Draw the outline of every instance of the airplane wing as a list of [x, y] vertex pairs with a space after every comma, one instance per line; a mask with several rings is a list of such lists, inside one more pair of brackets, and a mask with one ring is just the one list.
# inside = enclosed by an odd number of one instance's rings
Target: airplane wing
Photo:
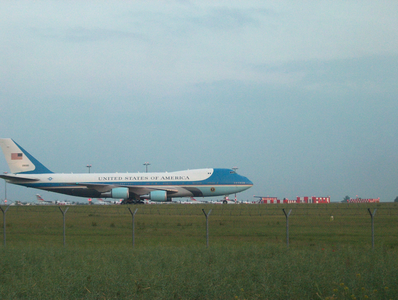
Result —
[[0, 178], [2, 178], [6, 180], [9, 180], [13, 182], [19, 182], [34, 181], [38, 181], [41, 179], [29, 177], [18, 176], [13, 174], [6, 174], [4, 175], [0, 175]]
[[80, 183], [76, 183], [76, 184], [81, 186], [85, 186], [88, 188], [96, 190], [101, 193], [110, 191], [114, 188], [119, 187], [124, 187], [129, 188], [129, 191], [137, 195], [144, 195], [152, 191], [160, 190], [169, 192], [170, 193], [177, 193], [178, 191], [177, 189], [169, 186], [164, 186], [160, 187], [158, 186], [141, 186], [119, 185], [100, 184]]

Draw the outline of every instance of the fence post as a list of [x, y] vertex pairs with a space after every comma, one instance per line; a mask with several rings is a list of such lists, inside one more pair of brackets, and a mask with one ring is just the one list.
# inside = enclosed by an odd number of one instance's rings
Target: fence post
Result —
[[9, 204], [4, 211], [0, 205], [0, 208], [3, 213], [3, 232], [4, 248], [6, 245], [6, 213], [10, 206]]
[[292, 210], [291, 208], [290, 211], [287, 213], [286, 214], [285, 209], [283, 209], [284, 215], [285, 213], [286, 221], [286, 236], [287, 244], [287, 248], [289, 248], [289, 216]]
[[373, 214], [371, 212], [369, 207], [368, 210], [368, 211], [371, 217], [371, 222], [372, 238], [372, 249], [374, 249], [374, 217], [377, 210], [378, 209], [374, 209]]
[[59, 209], [63, 215], [63, 242], [64, 248], [66, 244], [65, 231], [66, 233], [65, 225], [66, 221], [65, 223], [66, 212], [68, 211], [69, 207], [66, 208], [64, 212], [61, 208], [60, 206]]
[[209, 245], [209, 232], [208, 221], [208, 217], [210, 216], [212, 209], [210, 209], [210, 211], [206, 214], [205, 210], [203, 208], [202, 210], [206, 218], [206, 245], [208, 249]]
[[129, 207], [128, 209], [130, 212], [132, 216], [132, 246], [134, 249], [135, 241], [135, 226], [134, 221], [135, 215], [138, 209], [137, 207], [133, 213]]

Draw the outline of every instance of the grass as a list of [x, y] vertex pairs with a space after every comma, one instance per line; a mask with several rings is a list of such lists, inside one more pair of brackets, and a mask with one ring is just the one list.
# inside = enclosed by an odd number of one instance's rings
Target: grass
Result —
[[240, 247], [214, 247], [207, 249], [200, 247], [150, 247], [131, 250], [123, 247], [93, 249], [71, 248], [31, 248], [23, 249], [7, 248], [0, 251], [3, 258], [1, 264], [1, 299], [36, 299], [41, 298], [64, 299], [191, 299], [353, 299], [352, 295], [358, 299], [383, 299], [394, 298], [398, 291], [398, 283], [396, 253], [390, 250], [360, 251], [345, 247], [339, 248], [290, 250], [274, 245], [261, 246], [245, 245]]
[[[63, 247], [62, 214], [57, 207], [10, 207], [7, 213], [7, 247], [0, 246], [0, 299], [149, 299], [393, 299], [398, 293], [398, 264], [397, 258], [398, 234], [398, 207], [392, 204], [364, 205], [331, 204], [327, 206], [311, 205], [139, 205], [135, 220], [135, 249], [132, 248], [132, 216], [125, 206], [92, 206], [70, 207], [66, 215], [66, 247]], [[375, 217], [375, 249], [371, 250], [371, 231], [368, 207], [378, 210]], [[290, 249], [286, 248], [286, 220], [281, 208], [293, 208], [289, 219]], [[206, 220], [201, 209], [212, 212], [209, 218], [210, 236], [210, 249], [205, 248]], [[332, 214], [335, 221], [329, 220]]]
[[[273, 244], [286, 244], [286, 220], [281, 208], [293, 208], [289, 220], [290, 247], [296, 247], [337, 245], [358, 246], [371, 245], [371, 220], [367, 209], [370, 205], [329, 204], [331, 205], [293, 205], [289, 206], [275, 205], [139, 205], [135, 220], [136, 247], [157, 246], [205, 245], [206, 220], [201, 209], [212, 210], [209, 220], [211, 245], [238, 245], [244, 242], [252, 245]], [[126, 206], [71, 206], [66, 214], [66, 241], [69, 246], [102, 246], [108, 244], [126, 246], [131, 245], [132, 217]], [[63, 218], [57, 206], [37, 207], [10, 207], [7, 213], [7, 244], [16, 246], [37, 245], [62, 246]], [[398, 246], [398, 206], [392, 203], [371, 207], [372, 211], [377, 208], [375, 219], [375, 237], [376, 245], [393, 248]], [[332, 214], [335, 220], [329, 219]]]

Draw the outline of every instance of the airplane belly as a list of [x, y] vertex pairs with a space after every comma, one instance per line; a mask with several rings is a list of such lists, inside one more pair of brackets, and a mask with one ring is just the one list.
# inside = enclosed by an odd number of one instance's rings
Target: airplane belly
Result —
[[168, 196], [173, 197], [186, 197], [199, 196], [194, 194], [197, 194], [190, 188], [185, 187], [183, 188], [179, 187], [175, 189], [177, 189], [177, 192], [173, 193], [168, 193]]
[[101, 197], [101, 193], [93, 189], [81, 188], [40, 188], [44, 190], [53, 192], [63, 194], [80, 197], [97, 198]]

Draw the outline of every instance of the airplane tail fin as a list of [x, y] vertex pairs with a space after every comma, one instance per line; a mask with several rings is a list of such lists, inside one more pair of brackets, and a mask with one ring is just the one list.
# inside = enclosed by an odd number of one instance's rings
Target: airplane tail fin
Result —
[[0, 141], [0, 146], [2, 149], [6, 160], [10, 169], [11, 173], [36, 174], [53, 173], [43, 165], [10, 138], [2, 138]]
[[36, 194], [36, 195], [38, 201], [42, 201], [43, 203], [44, 199], [38, 194]]

